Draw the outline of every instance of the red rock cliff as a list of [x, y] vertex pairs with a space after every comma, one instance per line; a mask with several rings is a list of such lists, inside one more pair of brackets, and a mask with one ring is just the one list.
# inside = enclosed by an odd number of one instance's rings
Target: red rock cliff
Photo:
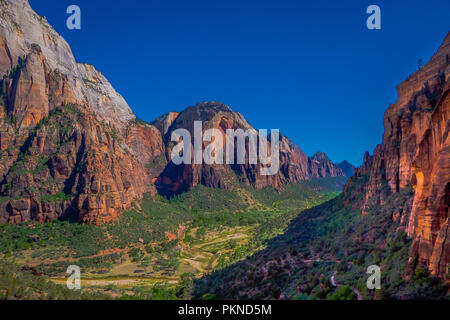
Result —
[[[418, 257], [420, 263], [426, 265], [433, 274], [443, 277], [449, 272], [450, 252], [449, 206], [450, 202], [450, 157], [449, 120], [450, 106], [449, 102], [450, 48], [450, 34], [448, 34], [440, 48], [428, 63], [398, 86], [398, 101], [386, 110], [384, 122], [385, 131], [382, 144], [375, 149], [373, 157], [366, 153], [363, 166], [355, 171], [357, 176], [367, 175], [369, 180], [365, 188], [365, 202], [359, 204], [364, 213], [366, 207], [374, 203], [383, 204], [387, 195], [411, 184], [415, 188], [414, 204], [411, 212], [405, 213], [409, 215], [409, 225], [407, 231], [413, 241], [411, 257]], [[349, 184], [354, 183], [350, 179]]]
[[125, 101], [112, 87], [103, 75], [90, 65], [76, 63], [69, 46], [42, 17], [33, 11], [26, 0], [0, 1], [0, 184], [0, 223], [8, 222], [15, 223], [27, 220], [47, 221], [65, 216], [85, 222], [102, 223], [114, 220], [135, 201], [141, 199], [143, 192], [155, 192], [150, 181], [160, 174], [147, 168], [148, 163], [165, 152], [161, 134], [155, 127], [138, 121]]

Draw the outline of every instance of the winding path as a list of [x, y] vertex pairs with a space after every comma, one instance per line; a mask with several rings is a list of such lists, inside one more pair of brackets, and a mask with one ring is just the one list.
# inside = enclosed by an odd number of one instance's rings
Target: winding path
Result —
[[[335, 278], [337, 271], [334, 271], [334, 272], [330, 279], [331, 283], [334, 287], [343, 286], [340, 284], [336, 283]], [[354, 291], [353, 292], [357, 295], [357, 300], [363, 300], [363, 299], [362, 295], [360, 291], [353, 287], [350, 288]]]

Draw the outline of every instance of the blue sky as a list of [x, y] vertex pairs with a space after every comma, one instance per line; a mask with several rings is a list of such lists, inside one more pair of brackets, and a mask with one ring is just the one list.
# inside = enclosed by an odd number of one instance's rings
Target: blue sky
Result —
[[[107, 77], [118, 92], [122, 94], [138, 117], [150, 121], [169, 111], [179, 111], [200, 101], [213, 100], [224, 102], [243, 114], [256, 129], [278, 129], [293, 140], [310, 156], [318, 150], [325, 151], [335, 163], [346, 159], [357, 165], [361, 164], [364, 150], [372, 151], [381, 141], [383, 130], [383, 115], [388, 106], [396, 100], [396, 86], [417, 69], [417, 61], [422, 58], [426, 62], [438, 48], [450, 28], [448, 16], [450, 2], [441, 0], [411, 1], [304, 1], [294, 0], [253, 1], [181, 0], [148, 1], [62, 0], [57, 1], [29, 0], [32, 7], [47, 19], [69, 43], [78, 61], [91, 63]], [[72, 4], [80, 6], [82, 14], [82, 29], [77, 32], [66, 28], [66, 8]], [[375, 3], [381, 8], [382, 30], [368, 30], [366, 26], [366, 7]]]

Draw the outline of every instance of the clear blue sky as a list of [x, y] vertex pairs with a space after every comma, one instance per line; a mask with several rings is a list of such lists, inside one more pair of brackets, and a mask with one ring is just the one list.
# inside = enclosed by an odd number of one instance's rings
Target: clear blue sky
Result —
[[[335, 163], [346, 159], [358, 165], [362, 162], [363, 153], [366, 149], [372, 153], [375, 146], [382, 141], [384, 111], [396, 98], [396, 86], [417, 69], [417, 62], [421, 58], [427, 61], [438, 47], [450, 28], [450, 1], [441, 0], [379, 1], [322, 1], [276, 0], [270, 1], [198, 0], [129, 0], [125, 1], [85, 0], [30, 0], [32, 7], [49, 21], [71, 46], [77, 60], [95, 65], [125, 98], [137, 116], [148, 121], [169, 111], [179, 111], [199, 101], [212, 100], [224, 102], [243, 114], [255, 128], [279, 129], [293, 140], [310, 156], [317, 150], [325, 151]], [[82, 12], [82, 31], [71, 31], [66, 28], [66, 7], [71, 4], [80, 5]], [[382, 14], [382, 30], [367, 30], [365, 9], [372, 4], [380, 6]]]

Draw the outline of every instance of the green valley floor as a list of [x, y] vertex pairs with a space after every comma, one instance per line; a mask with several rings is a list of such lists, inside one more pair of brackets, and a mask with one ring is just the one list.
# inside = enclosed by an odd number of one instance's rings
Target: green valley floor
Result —
[[[55, 221], [41, 224], [30, 221], [19, 225], [0, 225], [0, 298], [15, 299], [93, 299], [97, 298], [142, 299], [189, 299], [193, 297], [194, 281], [230, 266], [266, 248], [270, 240], [283, 233], [291, 221], [304, 210], [318, 205], [336, 197], [345, 182], [345, 177], [307, 180], [301, 184], [286, 186], [282, 191], [269, 187], [259, 190], [250, 187], [238, 186], [232, 191], [214, 189], [198, 186], [183, 194], [170, 199], [158, 195], [153, 199], [147, 195], [141, 203], [136, 203], [133, 209], [123, 214], [118, 222], [103, 226], [84, 225], [67, 221]], [[80, 266], [82, 274], [82, 291], [71, 291], [66, 288], [67, 268], [70, 264]]]

